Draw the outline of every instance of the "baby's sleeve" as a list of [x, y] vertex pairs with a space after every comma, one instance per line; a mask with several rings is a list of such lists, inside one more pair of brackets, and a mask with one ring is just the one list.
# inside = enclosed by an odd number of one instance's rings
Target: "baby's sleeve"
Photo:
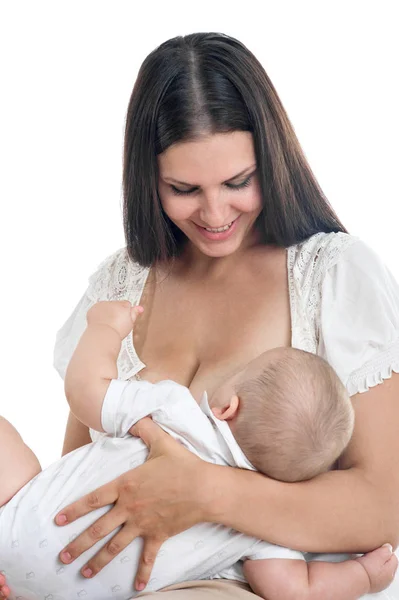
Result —
[[219, 450], [219, 443], [215, 444], [214, 436], [209, 433], [214, 431], [211, 423], [186, 387], [168, 379], [154, 384], [144, 380], [143, 381], [112, 379], [103, 402], [101, 417], [102, 428], [108, 434], [115, 437], [124, 437], [135, 423], [146, 416], [151, 416], [152, 420], [186, 448], [206, 460], [213, 461]]
[[168, 390], [167, 385], [155, 384], [145, 381], [141, 381], [112, 379], [104, 399], [101, 414], [101, 422], [103, 430], [108, 434], [114, 437], [124, 437], [132, 426], [139, 420], [154, 413], [164, 405]]
[[399, 286], [390, 272], [379, 258], [367, 245], [359, 240], [346, 249], [336, 263], [328, 269], [322, 282], [318, 337], [318, 354], [325, 358], [335, 370], [351, 395], [365, 391], [391, 377], [393, 371], [399, 373]]
[[275, 559], [304, 560], [306, 559], [301, 552], [277, 545], [271, 544], [265, 541], [259, 540], [251, 547], [242, 559], [254, 560]]
[[109, 285], [109, 275], [113, 264], [121, 252], [121, 249], [107, 257], [89, 278], [88, 287], [70, 316], [58, 331], [57, 330], [53, 358], [53, 366], [64, 380], [67, 367], [80, 338], [84, 331], [87, 325], [86, 315], [90, 307], [98, 301], [107, 299], [107, 289]]

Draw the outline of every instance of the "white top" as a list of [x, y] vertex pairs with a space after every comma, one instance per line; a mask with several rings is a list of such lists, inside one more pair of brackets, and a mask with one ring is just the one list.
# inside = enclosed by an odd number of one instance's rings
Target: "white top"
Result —
[[[69, 453], [39, 474], [16, 494], [0, 511], [0, 564], [14, 598], [56, 600], [110, 600], [127, 600], [136, 595], [132, 587], [143, 544], [139, 538], [130, 543], [108, 566], [92, 579], [83, 578], [79, 571], [86, 563], [116, 532], [111, 533], [70, 565], [62, 565], [58, 559], [60, 550], [107, 511], [110, 506], [99, 509], [64, 527], [57, 527], [53, 520], [60, 509], [132, 468], [142, 465], [148, 456], [148, 450], [140, 438], [130, 436], [127, 432], [136, 421], [148, 415], [168, 433], [200, 458], [219, 465], [253, 469], [235, 440], [227, 423], [217, 420], [211, 412], [205, 394], [199, 407], [187, 388], [168, 380], [153, 385], [148, 382], [112, 380], [104, 400], [101, 418], [105, 433], [95, 432], [96, 441]], [[146, 591], [153, 591], [184, 580], [197, 580], [216, 576], [245, 581], [240, 561], [275, 558], [305, 560], [301, 553], [267, 543], [217, 524], [201, 523], [165, 541], [159, 553]]]
[[[292, 327], [292, 346], [315, 353], [325, 358], [336, 371], [351, 395], [364, 391], [390, 377], [393, 371], [399, 372], [399, 286], [383, 263], [369, 247], [357, 238], [343, 233], [318, 233], [303, 243], [287, 248], [287, 259]], [[104, 260], [89, 279], [89, 286], [73, 312], [57, 334], [54, 355], [54, 366], [63, 379], [69, 361], [81, 335], [86, 327], [86, 312], [98, 300], [128, 300], [134, 305], [139, 304], [149, 270], [131, 262], [124, 247]], [[134, 349], [131, 334], [123, 340], [118, 362], [118, 378], [124, 380], [131, 378], [145, 366]]]

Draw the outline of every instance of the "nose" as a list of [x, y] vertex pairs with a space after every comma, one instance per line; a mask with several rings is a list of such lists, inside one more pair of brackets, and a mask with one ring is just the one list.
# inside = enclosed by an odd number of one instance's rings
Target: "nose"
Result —
[[220, 193], [221, 192], [215, 191], [204, 192], [202, 195], [199, 213], [200, 218], [205, 225], [215, 228], [228, 224], [228, 208]]

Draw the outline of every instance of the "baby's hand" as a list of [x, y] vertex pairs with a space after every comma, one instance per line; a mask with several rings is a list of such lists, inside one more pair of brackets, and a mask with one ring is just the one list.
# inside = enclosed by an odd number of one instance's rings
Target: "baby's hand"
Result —
[[123, 340], [131, 331], [138, 315], [143, 312], [143, 308], [140, 306], [133, 307], [129, 301], [100, 301], [92, 306], [87, 313], [87, 321], [88, 325], [95, 324], [101, 324], [111, 326], [120, 336]]
[[8, 598], [8, 597], [10, 594], [10, 590], [6, 583], [6, 580], [3, 574], [0, 574], [0, 597], [3, 598]]

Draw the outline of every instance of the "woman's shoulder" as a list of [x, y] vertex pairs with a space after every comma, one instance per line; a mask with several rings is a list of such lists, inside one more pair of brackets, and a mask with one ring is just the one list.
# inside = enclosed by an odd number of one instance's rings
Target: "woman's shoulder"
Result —
[[343, 232], [331, 233], [320, 232], [304, 241], [292, 246], [288, 250], [289, 269], [293, 284], [305, 294], [310, 293], [321, 285], [326, 275], [334, 270], [341, 275], [346, 271], [348, 278], [353, 273], [363, 273], [365, 277], [383, 276], [386, 271], [384, 263], [375, 251], [366, 243], [358, 237]]
[[309, 350], [315, 351], [331, 364], [347, 387], [351, 395], [364, 391], [390, 377], [393, 371], [399, 372], [399, 285], [377, 253], [359, 238], [340, 233], [336, 234], [318, 234], [295, 248], [294, 257], [300, 261], [297, 271], [301, 287], [297, 284], [299, 300], [297, 314], [303, 317], [296, 320], [307, 335]]
[[360, 242], [359, 238], [343, 232], [331, 233], [320, 232], [297, 244], [292, 246], [288, 249], [291, 265], [297, 278], [308, 277], [314, 272], [321, 272], [326, 270], [332, 266], [342, 258], [347, 250], [354, 245]]
[[392, 308], [398, 306], [399, 292], [396, 282], [376, 252], [359, 238], [345, 233], [319, 233], [288, 249], [288, 269], [293, 331], [298, 344], [310, 351], [314, 352], [318, 344], [320, 321], [327, 315], [335, 315], [339, 321], [352, 323], [360, 320], [355, 312], [363, 308], [369, 315], [378, 313], [376, 306], [388, 305]]
[[122, 247], [106, 257], [89, 277], [88, 295], [95, 301], [104, 300], [115, 300], [128, 298], [133, 290], [141, 288], [144, 284], [148, 272], [148, 268], [142, 266], [130, 258], [126, 247]]

